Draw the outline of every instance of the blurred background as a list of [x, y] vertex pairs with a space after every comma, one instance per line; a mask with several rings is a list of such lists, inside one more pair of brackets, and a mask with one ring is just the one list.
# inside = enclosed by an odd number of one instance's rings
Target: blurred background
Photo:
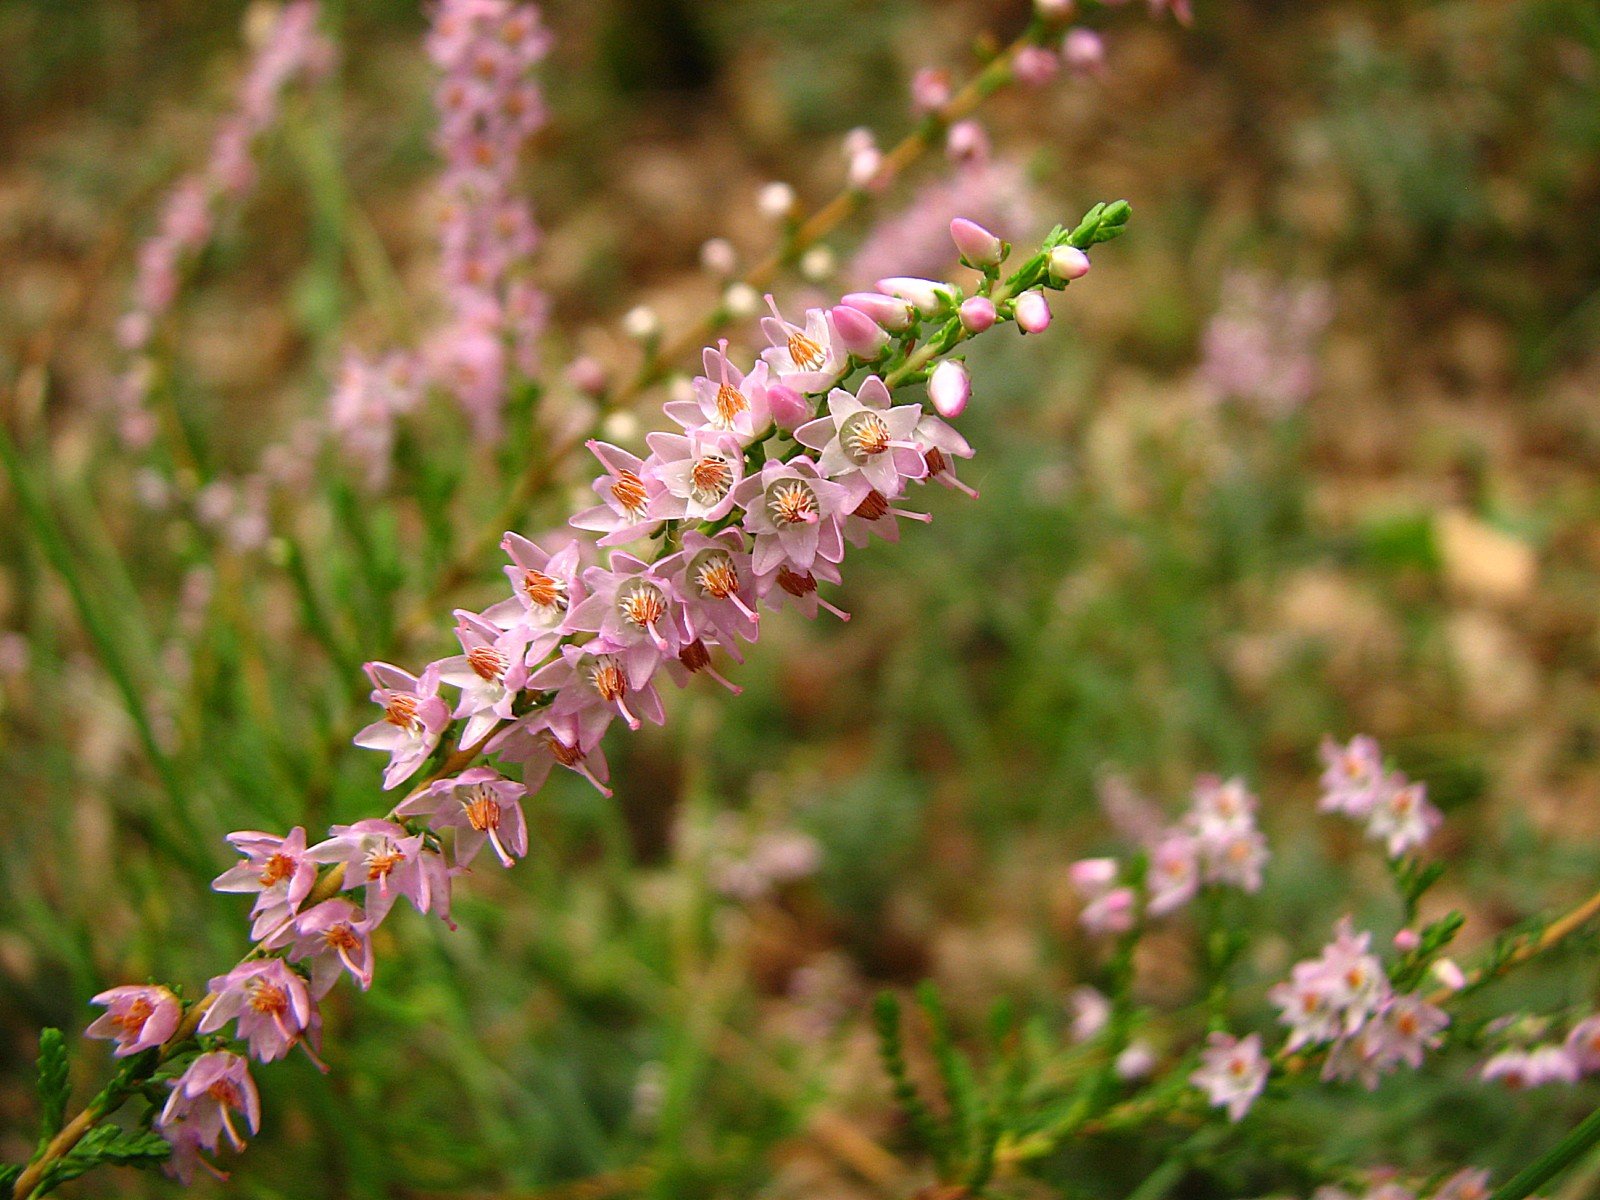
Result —
[[[743, 697], [700, 686], [670, 697], [668, 726], [609, 738], [615, 804], [561, 772], [529, 807], [534, 850], [515, 872], [481, 867], [459, 889], [457, 933], [410, 913], [384, 926], [374, 989], [329, 997], [324, 1077], [299, 1056], [259, 1072], [266, 1123], [231, 1185], [240, 1195], [865, 1196], [910, 1194], [921, 1175], [871, 1177], [838, 1123], [895, 1147], [896, 1124], [864, 1013], [873, 991], [935, 979], [965, 1032], [1003, 995], [1058, 1040], [1070, 990], [1103, 966], [1077, 928], [1065, 864], [1122, 847], [1101, 802], [1129, 790], [1177, 813], [1197, 773], [1242, 774], [1258, 792], [1274, 854], [1264, 894], [1237, 911], [1266, 930], [1240, 975], [1249, 996], [1323, 941], [1338, 914], [1390, 931], [1399, 917], [1377, 851], [1314, 813], [1318, 740], [1370, 732], [1447, 814], [1433, 851], [1450, 869], [1428, 910], [1464, 909], [1466, 953], [1528, 915], [1575, 902], [1600, 875], [1600, 9], [1566, 0], [1199, 1], [1190, 30], [1131, 5], [1084, 14], [1104, 38], [1105, 67], [998, 95], [979, 112], [994, 148], [981, 172], [929, 157], [829, 240], [833, 268], [777, 288], [788, 311], [889, 274], [949, 274], [948, 219], [978, 215], [1021, 247], [1100, 200], [1128, 198], [1136, 215], [1036, 338], [1001, 332], [974, 345], [968, 479], [983, 497], [919, 493], [935, 523], [850, 557], [836, 601], [853, 620], [774, 618], [738, 676]], [[232, 859], [222, 835], [377, 815], [380, 759], [348, 742], [372, 716], [358, 664], [374, 657], [413, 667], [454, 650], [449, 611], [504, 594], [493, 543], [447, 597], [435, 594], [448, 555], [498, 509], [531, 444], [476, 449], [442, 406], [399, 448], [398, 483], [376, 497], [330, 457], [309, 494], [269, 499], [270, 536], [253, 543], [203, 519], [207, 486], [255, 471], [264, 447], [324, 411], [344, 346], [402, 342], [436, 270], [432, 71], [419, 46], [426, 20], [410, 0], [325, 0], [340, 62], [261, 142], [260, 180], [187, 281], [171, 330], [169, 387], [183, 442], [132, 454], [110, 432], [105, 399], [127, 361], [113, 334], [166, 188], [198, 163], [243, 71], [254, 8], [231, 0], [10, 0], [0, 8], [0, 381], [16, 464], [0, 497], [0, 1159], [25, 1158], [33, 1137], [32, 1061], [40, 1026], [83, 1027], [89, 996], [115, 983], [178, 979], [195, 995], [243, 949], [245, 901], [208, 891]], [[755, 196], [775, 178], [818, 206], [843, 184], [845, 131], [866, 124], [886, 147], [912, 127], [908, 81], [924, 65], [965, 76], [1028, 21], [1020, 1], [588, 0], [543, 6], [555, 45], [542, 73], [551, 113], [524, 176], [545, 234], [535, 278], [551, 294], [550, 411], [579, 411], [559, 372], [580, 351], [626, 375], [635, 359], [618, 318], [641, 302], [681, 329], [717, 297], [699, 247], [723, 236], [750, 262], [775, 243]], [[1469, 1055], [1369, 1094], [1345, 1086], [1280, 1108], [1278, 1135], [1352, 1162], [1517, 1168], [1597, 1100], [1591, 1088], [1513, 1098], [1475, 1083]], [[1160, 1145], [1101, 1144], [1063, 1151], [1009, 1193], [1120, 1198], [1159, 1161]], [[1496, 1011], [1592, 1008], [1592, 955], [1502, 984]], [[1181, 922], [1149, 944], [1139, 988], [1154, 1003], [1184, 997], [1194, 940]], [[555, 528], [586, 490], [589, 463], [573, 461], [528, 506], [523, 532]], [[1257, 1195], [1286, 1183], [1222, 1161], [1184, 1181], [1184, 1197]], [[102, 1171], [68, 1194], [168, 1194], [161, 1177]], [[630, 447], [663, 424], [658, 388], [607, 429]], [[75, 1060], [81, 1096], [106, 1075], [108, 1056], [94, 1046]]]

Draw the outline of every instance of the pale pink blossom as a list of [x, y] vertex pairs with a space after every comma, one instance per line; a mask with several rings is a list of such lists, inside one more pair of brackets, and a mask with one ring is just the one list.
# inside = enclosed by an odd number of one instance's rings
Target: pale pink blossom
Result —
[[1260, 1048], [1260, 1035], [1252, 1034], [1241, 1040], [1222, 1032], [1212, 1032], [1208, 1038], [1207, 1047], [1201, 1052], [1201, 1066], [1188, 1077], [1194, 1086], [1206, 1092], [1211, 1106], [1225, 1108], [1231, 1121], [1237, 1122], [1246, 1114], [1265, 1087], [1269, 1068]]
[[177, 997], [164, 986], [129, 986], [114, 987], [93, 997], [90, 1003], [107, 1007], [107, 1011], [86, 1028], [85, 1037], [112, 1039], [118, 1043], [113, 1057], [126, 1057], [163, 1044], [173, 1035], [182, 1016], [182, 1006]]

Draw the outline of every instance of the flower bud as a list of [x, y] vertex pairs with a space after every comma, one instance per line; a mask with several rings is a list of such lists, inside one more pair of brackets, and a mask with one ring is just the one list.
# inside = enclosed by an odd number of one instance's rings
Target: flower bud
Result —
[[1103, 70], [1105, 59], [1104, 43], [1099, 35], [1090, 29], [1074, 28], [1067, 33], [1062, 43], [1062, 57], [1069, 70], [1080, 75], [1098, 74]]
[[786, 431], [792, 431], [812, 418], [811, 407], [797, 390], [782, 384], [775, 384], [766, 387], [765, 396], [769, 410], [776, 425]]
[[970, 376], [964, 364], [956, 360], [945, 360], [935, 368], [928, 385], [929, 397], [940, 416], [949, 419], [959, 417], [967, 405], [971, 392]]
[[888, 342], [888, 334], [865, 313], [854, 307], [842, 304], [831, 309], [835, 329], [839, 336], [840, 342], [848, 352], [867, 361], [878, 357]]
[[699, 254], [701, 266], [708, 272], [716, 276], [724, 278], [731, 277], [737, 269], [737, 256], [734, 248], [728, 240], [723, 238], [711, 238], [701, 245]]
[[911, 80], [911, 93], [913, 110], [920, 115], [935, 111], [948, 102], [952, 93], [949, 71], [926, 67], [918, 70]]
[[726, 288], [723, 295], [723, 302], [729, 314], [736, 318], [747, 318], [761, 311], [761, 297], [754, 287], [746, 283], [736, 282]]
[[1006, 244], [997, 236], [977, 223], [959, 216], [950, 223], [950, 233], [964, 264], [980, 270], [998, 266], [1007, 254]]
[[957, 163], [986, 161], [989, 157], [990, 145], [988, 137], [982, 126], [975, 120], [969, 119], [958, 122], [950, 127], [946, 139], [946, 154], [949, 159]]
[[995, 324], [997, 317], [995, 306], [986, 296], [974, 296], [961, 303], [958, 312], [961, 324], [968, 332], [976, 334], [985, 332]]
[[798, 265], [801, 275], [810, 282], [821, 282], [832, 276], [836, 267], [836, 260], [832, 250], [826, 246], [818, 245], [810, 248], [801, 256]]
[[1439, 958], [1432, 966], [1432, 972], [1444, 987], [1452, 991], [1458, 991], [1466, 985], [1467, 979], [1461, 967], [1452, 958]]
[[794, 190], [789, 184], [776, 180], [765, 185], [759, 190], [757, 203], [758, 209], [764, 217], [776, 221], [789, 218], [793, 213], [797, 200]]
[[902, 332], [910, 327], [914, 319], [914, 309], [905, 301], [885, 294], [857, 292], [844, 295], [841, 299], [841, 304], [862, 312], [880, 326], [892, 332]]
[[880, 292], [897, 297], [910, 303], [925, 317], [934, 316], [953, 301], [952, 290], [949, 285], [936, 281], [914, 277], [891, 277], [877, 280], [876, 286]]
[[597, 398], [604, 394], [608, 386], [608, 380], [606, 370], [599, 360], [589, 356], [582, 356], [573, 360], [567, 368], [565, 374], [567, 382], [582, 394]]
[[1040, 290], [1030, 290], [1017, 297], [1014, 308], [1015, 319], [1023, 334], [1043, 332], [1049, 326], [1052, 314], [1048, 302]]
[[1039, 15], [1049, 21], [1064, 21], [1072, 15], [1075, 5], [1075, 0], [1035, 0], [1035, 8]]
[[1063, 281], [1071, 281], [1082, 277], [1089, 272], [1091, 264], [1088, 255], [1078, 248], [1063, 244], [1052, 249], [1049, 256], [1049, 271], [1052, 276]]
[[1402, 953], [1409, 953], [1417, 948], [1421, 941], [1420, 936], [1415, 930], [1408, 928], [1401, 928], [1393, 937], [1393, 946]]
[[1055, 74], [1060, 64], [1056, 55], [1048, 49], [1036, 46], [1027, 46], [1019, 50], [1013, 59], [1012, 70], [1018, 82], [1029, 87], [1038, 87], [1048, 83]]
[[659, 338], [661, 331], [660, 319], [653, 309], [646, 305], [639, 305], [630, 309], [623, 315], [622, 322], [623, 330], [630, 338], [642, 342], [649, 342]]

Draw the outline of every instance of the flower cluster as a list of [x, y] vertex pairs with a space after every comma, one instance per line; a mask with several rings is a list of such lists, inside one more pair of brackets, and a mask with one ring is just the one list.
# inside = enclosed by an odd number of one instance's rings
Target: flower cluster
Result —
[[[600, 503], [571, 517], [571, 530], [537, 544], [513, 532], [503, 538], [511, 595], [480, 612], [456, 612], [460, 653], [427, 664], [418, 675], [379, 661], [365, 665], [382, 716], [355, 737], [356, 744], [388, 752], [385, 787], [400, 787], [453, 740], [450, 757], [385, 816], [334, 827], [317, 843], [298, 826], [284, 835], [245, 830], [229, 836], [243, 861], [214, 880], [216, 890], [253, 894], [253, 954], [210, 981], [208, 997], [187, 1009], [162, 987], [113, 989], [96, 999], [110, 1009], [90, 1031], [117, 1041], [120, 1056], [202, 1035], [207, 1048], [176, 1079], [155, 1127], [174, 1145], [173, 1168], [186, 1178], [223, 1137], [242, 1145], [234, 1114], [256, 1129], [259, 1114], [245, 1056], [269, 1063], [300, 1047], [319, 1065], [320, 1003], [342, 974], [366, 988], [374, 976], [373, 932], [401, 898], [450, 922], [451, 885], [487, 849], [506, 868], [529, 852], [523, 804], [559, 763], [610, 796], [601, 737], [618, 718], [631, 728], [666, 719], [658, 687], [664, 675], [680, 687], [701, 672], [738, 692], [712, 665], [713, 648], [737, 661], [759, 634], [763, 611], [842, 612], [819, 595], [820, 584], [838, 584], [846, 546], [899, 538], [898, 519], [929, 520], [900, 504], [910, 486], [934, 482], [976, 495], [955, 477], [955, 461], [974, 453], [959, 432], [901, 388], [924, 382], [937, 414], [958, 416], [970, 397], [970, 377], [950, 352], [966, 339], [1006, 321], [1035, 332], [1049, 323], [1044, 288], [1059, 288], [1088, 270], [1084, 249], [1120, 233], [1128, 208], [1101, 205], [1071, 235], [1059, 228], [1008, 280], [998, 275], [1010, 246], [969, 220], [950, 228], [963, 259], [982, 274], [974, 297], [943, 281], [897, 278], [791, 323], [774, 303], [761, 328], [769, 344], [747, 368], [735, 362], [726, 340], [703, 352], [704, 374], [665, 411], [679, 431], [651, 433], [644, 459], [615, 444], [588, 443], [603, 471], [593, 486]], [[491, 0], [445, 5], [434, 33], [435, 54], [452, 62], [482, 45], [480, 21], [494, 18], [494, 61], [529, 62], [543, 51], [538, 26], [506, 24], [521, 11]], [[746, 896], [816, 869], [816, 844], [795, 835], [753, 846], [750, 864], [727, 890]], [[363, 388], [399, 386], [392, 380], [366, 378]], [[520, 768], [520, 782], [501, 773], [505, 763]], [[231, 1037], [246, 1055], [221, 1049]], [[498, 765], [471, 765], [481, 754]]]
[[[1260, 889], [1263, 868], [1269, 856], [1265, 839], [1256, 823], [1257, 799], [1237, 777], [1226, 781], [1204, 775], [1194, 785], [1191, 807], [1177, 823], [1165, 828], [1152, 828], [1147, 835], [1148, 863], [1142, 877], [1143, 911], [1149, 917], [1163, 917], [1187, 905], [1205, 885], [1233, 886], [1252, 894]], [[1069, 869], [1069, 879], [1085, 902], [1079, 921], [1091, 934], [1118, 934], [1132, 929], [1140, 908], [1141, 893], [1134, 885], [1119, 882], [1123, 871], [1115, 858], [1100, 858], [1075, 861]]]
[[157, 324], [177, 299], [184, 268], [195, 260], [210, 241], [223, 202], [241, 200], [255, 183], [253, 148], [259, 137], [276, 123], [285, 89], [297, 78], [314, 78], [327, 72], [333, 60], [333, 45], [318, 32], [318, 0], [291, 0], [257, 36], [254, 57], [239, 90], [236, 106], [216, 132], [206, 166], [180, 179], [168, 196], [155, 234], [140, 247], [132, 306], [119, 323], [117, 335], [125, 348], [139, 355], [115, 392], [121, 436], [130, 446], [147, 446], [156, 433], [153, 416], [143, 407], [155, 370], [148, 352]]
[[1517, 1090], [1554, 1083], [1572, 1084], [1585, 1076], [1600, 1072], [1600, 1016], [1590, 1016], [1574, 1026], [1563, 1041], [1507, 1049], [1494, 1054], [1481, 1068], [1481, 1077], [1486, 1080], [1498, 1080], [1506, 1087]]
[[1327, 1046], [1323, 1079], [1356, 1079], [1374, 1089], [1380, 1076], [1403, 1064], [1415, 1068], [1421, 1064], [1425, 1052], [1440, 1045], [1449, 1017], [1419, 994], [1395, 992], [1379, 958], [1370, 952], [1370, 932], [1354, 933], [1348, 917], [1339, 921], [1335, 936], [1318, 957], [1294, 965], [1290, 979], [1273, 987], [1268, 997], [1280, 1010], [1280, 1022], [1291, 1030], [1284, 1048], [1287, 1054], [1306, 1046]]
[[1402, 772], [1386, 770], [1377, 742], [1368, 736], [1356, 736], [1344, 747], [1326, 738], [1320, 750], [1325, 767], [1321, 780], [1322, 795], [1318, 803], [1319, 811], [1337, 813], [1365, 823], [1368, 838], [1383, 841], [1391, 860], [1423, 846], [1442, 822], [1441, 813], [1427, 801], [1425, 784], [1408, 781]]
[[503, 0], [442, 0], [435, 10], [426, 49], [442, 76], [435, 92], [440, 121], [436, 143], [447, 164], [440, 182], [442, 268], [451, 318], [424, 350], [430, 373], [452, 392], [470, 415], [480, 440], [497, 435], [509, 353], [525, 376], [537, 370], [536, 340], [546, 324], [546, 298], [519, 274], [541, 237], [528, 202], [517, 191], [517, 172], [524, 145], [547, 120], [543, 96], [531, 73], [549, 51], [550, 39], [535, 7]]

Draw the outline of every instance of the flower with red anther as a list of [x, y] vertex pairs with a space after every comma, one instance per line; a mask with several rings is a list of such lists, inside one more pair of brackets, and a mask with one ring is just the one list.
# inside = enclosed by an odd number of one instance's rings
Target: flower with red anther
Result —
[[436, 673], [429, 669], [419, 678], [387, 663], [369, 662], [363, 666], [375, 686], [370, 699], [384, 708], [383, 718], [360, 731], [353, 740], [357, 746], [390, 751], [391, 759], [385, 773], [385, 789], [393, 788], [410, 776], [432, 752], [450, 721], [450, 709], [437, 694], [439, 681]]
[[727, 356], [728, 339], [720, 339], [716, 349], [706, 348], [703, 353], [704, 374], [691, 380], [692, 401], [671, 401], [664, 406], [664, 413], [688, 431], [706, 429], [733, 434], [741, 446], [747, 445], [767, 430], [770, 420], [766, 394], [770, 379], [768, 363], [758, 362], [747, 375], [735, 367]]
[[201, 1165], [222, 1180], [227, 1177], [201, 1156], [199, 1150], [215, 1151], [224, 1133], [235, 1150], [244, 1150], [246, 1143], [233, 1122], [233, 1113], [242, 1114], [252, 1135], [259, 1130], [260, 1114], [259, 1097], [245, 1059], [228, 1051], [217, 1051], [197, 1056], [180, 1077], [170, 1081], [171, 1092], [153, 1126], [174, 1148], [165, 1168], [186, 1184], [192, 1182], [195, 1165]]
[[373, 954], [370, 934], [374, 924], [357, 905], [341, 897], [335, 897], [296, 915], [293, 921], [264, 943], [266, 949], [287, 948], [290, 962], [310, 961], [310, 989], [313, 999], [320, 1000], [331, 990], [341, 970], [348, 971], [364, 990], [370, 987], [373, 975]]
[[110, 989], [93, 997], [90, 1003], [107, 1007], [107, 1011], [87, 1027], [84, 1036], [116, 1040], [115, 1057], [126, 1057], [163, 1044], [172, 1036], [182, 1016], [182, 1004], [170, 990], [160, 986], [122, 986]]
[[197, 1028], [202, 1035], [215, 1032], [237, 1018], [237, 1035], [248, 1043], [252, 1056], [264, 1063], [283, 1057], [294, 1045], [317, 1037], [321, 1020], [304, 979], [279, 958], [241, 963], [226, 974], [210, 979], [208, 987], [216, 996]]

